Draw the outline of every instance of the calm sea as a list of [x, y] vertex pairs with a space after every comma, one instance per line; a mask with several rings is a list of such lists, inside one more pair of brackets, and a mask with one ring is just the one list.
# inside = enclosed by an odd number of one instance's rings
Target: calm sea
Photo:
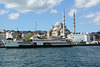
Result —
[[77, 46], [73, 47], [69, 47], [53, 48], [34, 48], [28, 49], [30, 48], [26, 49], [12, 49], [0, 48], [0, 67], [100, 67], [100, 46]]

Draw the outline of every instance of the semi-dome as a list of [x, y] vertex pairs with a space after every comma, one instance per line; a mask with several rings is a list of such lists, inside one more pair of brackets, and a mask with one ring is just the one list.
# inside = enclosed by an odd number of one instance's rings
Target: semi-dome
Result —
[[61, 25], [61, 22], [59, 21], [54, 25], [57, 26]]
[[60, 29], [56, 27], [52, 30], [57, 30]]

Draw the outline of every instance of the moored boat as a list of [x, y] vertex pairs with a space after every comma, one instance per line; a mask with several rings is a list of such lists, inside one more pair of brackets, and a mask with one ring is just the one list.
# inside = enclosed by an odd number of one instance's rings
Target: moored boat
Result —
[[66, 39], [39, 39], [35, 37], [33, 40], [23, 41], [25, 40], [15, 40], [17, 41], [9, 40], [10, 41], [7, 40], [3, 41], [3, 42], [5, 46], [5, 47], [9, 48], [13, 48], [14, 47], [15, 49], [15, 47], [18, 48], [22, 47], [27, 48], [31, 47], [29, 48], [34, 47], [58, 47], [71, 46], [72, 44], [67, 42]]
[[7, 40], [3, 41], [3, 42], [5, 46], [5, 47], [10, 48], [15, 48], [26, 47], [24, 48], [33, 47], [59, 47], [70, 46], [73, 44], [71, 43], [70, 43], [66, 40], [68, 39], [63, 38], [65, 37], [58, 39], [39, 39], [41, 38], [37, 37], [36, 32], [36, 24], [35, 26], [35, 32], [32, 34], [34, 34], [30, 39], [30, 40], [17, 39], [18, 28], [17, 27], [16, 39], [12, 40]]

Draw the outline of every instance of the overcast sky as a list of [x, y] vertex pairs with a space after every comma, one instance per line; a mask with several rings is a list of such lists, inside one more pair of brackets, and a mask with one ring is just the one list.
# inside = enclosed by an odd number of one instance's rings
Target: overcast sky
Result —
[[37, 23], [37, 30], [44, 30], [49, 31], [47, 30], [51, 29], [52, 24], [53, 26], [58, 21], [62, 22], [63, 18], [62, 16], [63, 8], [65, 9], [65, 23], [68, 29], [72, 32], [73, 32], [73, 12], [76, 12], [76, 32], [96, 32], [100, 30], [100, 0], [0, 0], [0, 30], [4, 30], [2, 29], [9, 30], [16, 30], [18, 26], [19, 30], [24, 30], [28, 31], [29, 30], [34, 31], [35, 27], [34, 28], [35, 24], [35, 20]]

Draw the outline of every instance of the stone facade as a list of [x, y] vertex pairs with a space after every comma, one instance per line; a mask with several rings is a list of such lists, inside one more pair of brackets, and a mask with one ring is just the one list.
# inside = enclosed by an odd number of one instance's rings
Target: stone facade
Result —
[[[59, 20], [53, 27], [52, 25], [52, 28], [47, 32], [47, 36], [50, 37], [55, 37], [59, 36], [63, 37], [67, 37], [67, 34], [70, 34], [70, 31], [66, 28], [65, 24], [60, 22]], [[63, 32], [64, 32], [64, 33], [63, 34]]]

